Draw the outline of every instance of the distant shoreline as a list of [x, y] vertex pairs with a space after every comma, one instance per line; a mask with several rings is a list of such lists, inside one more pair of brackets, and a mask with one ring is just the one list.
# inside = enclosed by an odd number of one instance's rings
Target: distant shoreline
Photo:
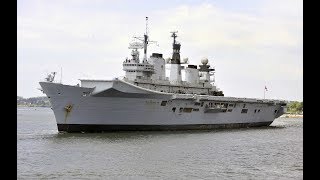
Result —
[[50, 107], [52, 106], [47, 106], [33, 105], [17, 105], [17, 107]]
[[303, 118], [303, 114], [282, 114], [284, 115], [280, 116], [282, 118]]

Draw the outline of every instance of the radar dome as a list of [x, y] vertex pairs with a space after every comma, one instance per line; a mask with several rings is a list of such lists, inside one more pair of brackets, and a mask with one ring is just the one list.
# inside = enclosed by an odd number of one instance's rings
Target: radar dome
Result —
[[208, 64], [208, 59], [206, 58], [202, 58], [201, 61], [202, 64], [204, 65]]

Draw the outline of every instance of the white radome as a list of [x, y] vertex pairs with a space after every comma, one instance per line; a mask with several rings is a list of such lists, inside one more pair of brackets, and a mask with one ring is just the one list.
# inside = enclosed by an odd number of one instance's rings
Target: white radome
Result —
[[208, 58], [205, 57], [201, 59], [201, 63], [204, 65], [208, 64]]
[[184, 58], [183, 61], [183, 63], [188, 63], [188, 58]]

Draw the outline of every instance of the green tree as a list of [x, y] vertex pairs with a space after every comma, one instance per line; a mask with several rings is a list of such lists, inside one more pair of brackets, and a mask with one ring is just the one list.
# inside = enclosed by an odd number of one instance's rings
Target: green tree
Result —
[[295, 101], [294, 102], [290, 102], [287, 106], [288, 108], [288, 112], [291, 113], [301, 113], [303, 110], [303, 102], [299, 102]]

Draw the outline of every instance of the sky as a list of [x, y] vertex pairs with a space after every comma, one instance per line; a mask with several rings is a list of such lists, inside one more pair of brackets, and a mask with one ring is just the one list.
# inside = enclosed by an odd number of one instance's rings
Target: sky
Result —
[[[201, 59], [205, 57], [209, 59], [209, 64], [216, 69], [215, 76], [215, 85], [224, 92], [225, 96], [253, 98], [264, 98], [297, 101], [303, 101], [303, 5], [302, 0], [199, 0], [170, 0], [166, 1], [130, 0], [18, 0], [17, 11], [17, 95], [25, 97], [45, 96], [39, 89], [39, 83], [51, 72], [57, 72], [56, 80], [65, 84], [76, 85], [81, 78], [100, 79], [112, 79], [125, 74], [122, 68], [122, 63], [130, 54], [129, 43], [133, 41], [133, 36], [143, 36], [146, 28], [145, 17], [148, 17], [148, 33], [151, 40], [156, 41], [160, 46], [152, 45], [148, 46], [148, 57], [152, 53], [162, 53], [165, 59], [172, 56], [172, 44], [171, 31], [178, 31], [177, 41], [181, 43], [181, 58], [188, 58], [190, 64], [200, 64]], [[143, 57], [142, 50], [139, 57]]]

